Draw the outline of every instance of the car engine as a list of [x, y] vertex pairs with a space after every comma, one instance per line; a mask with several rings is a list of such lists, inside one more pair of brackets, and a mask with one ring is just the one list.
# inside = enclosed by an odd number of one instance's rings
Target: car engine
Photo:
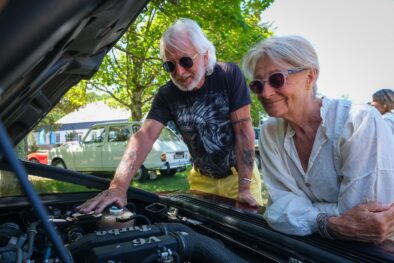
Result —
[[[208, 236], [196, 232], [192, 228], [181, 222], [176, 214], [176, 209], [171, 210], [167, 206], [160, 203], [153, 203], [144, 207], [144, 213], [138, 213], [135, 205], [131, 203], [126, 207], [120, 208], [113, 206], [106, 209], [100, 214], [81, 214], [75, 211], [78, 204], [66, 205], [46, 206], [50, 216], [49, 221], [53, 223], [65, 245], [67, 251], [75, 262], [199, 262], [205, 261], [214, 262], [246, 262], [224, 246], [222, 242]], [[61, 262], [56, 251], [42, 226], [41, 221], [37, 220], [32, 209], [23, 209], [19, 211], [12, 211], [7, 216], [8, 220], [3, 217], [0, 226], [0, 262], [4, 263], [19, 262]], [[168, 222], [152, 222], [156, 215], [163, 215], [163, 212], [169, 220]]]

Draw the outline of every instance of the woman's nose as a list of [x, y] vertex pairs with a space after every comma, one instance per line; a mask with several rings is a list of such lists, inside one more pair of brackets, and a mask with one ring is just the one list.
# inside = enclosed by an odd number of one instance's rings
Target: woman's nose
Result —
[[263, 98], [267, 98], [271, 96], [271, 95], [275, 93], [275, 89], [271, 87], [272, 86], [268, 84], [270, 83], [264, 82], [262, 91], [259, 95], [263, 97]]

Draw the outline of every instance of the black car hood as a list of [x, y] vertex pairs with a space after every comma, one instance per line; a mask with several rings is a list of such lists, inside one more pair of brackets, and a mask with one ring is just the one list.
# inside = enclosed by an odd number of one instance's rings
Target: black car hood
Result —
[[109, 1], [91, 0], [39, 0], [33, 1], [7, 0], [0, 3], [0, 117], [14, 144], [18, 143], [59, 101], [68, 90], [82, 79], [89, 79], [98, 70], [103, 58], [128, 28], [131, 23], [146, 5], [149, 0], [113, 0]]

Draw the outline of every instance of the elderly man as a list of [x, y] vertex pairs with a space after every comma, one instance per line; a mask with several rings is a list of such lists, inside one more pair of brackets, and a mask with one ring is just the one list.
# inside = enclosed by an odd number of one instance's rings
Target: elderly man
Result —
[[85, 213], [91, 211], [100, 212], [112, 202], [122, 207], [126, 204], [126, 192], [130, 182], [138, 169], [143, 162], [161, 131], [169, 121], [173, 120], [185, 140], [193, 159], [193, 167], [188, 177], [190, 189], [235, 199], [253, 206], [262, 205], [261, 188], [261, 181], [258, 170], [254, 164], [254, 135], [250, 115], [250, 95], [244, 77], [238, 66], [231, 63], [221, 63], [216, 61], [215, 49], [212, 43], [208, 40], [199, 26], [195, 21], [188, 19], [179, 19], [163, 34], [160, 44], [160, 54], [164, 62], [163, 67], [170, 75], [171, 80], [159, 89], [146, 120], [141, 128], [130, 140], [109, 188], [80, 206], [80, 211]]

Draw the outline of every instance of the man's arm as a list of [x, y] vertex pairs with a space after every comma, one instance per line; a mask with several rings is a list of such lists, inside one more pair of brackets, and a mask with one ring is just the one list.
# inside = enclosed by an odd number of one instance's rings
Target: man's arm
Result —
[[114, 203], [120, 207], [127, 205], [127, 199], [126, 192], [133, 177], [144, 161], [151, 149], [154, 142], [155, 142], [164, 126], [163, 124], [157, 121], [148, 119], [144, 123], [138, 132], [135, 133], [128, 142], [127, 146], [108, 189], [102, 192], [95, 197], [87, 201], [78, 207], [79, 211], [86, 213], [93, 211], [97, 213], [103, 212], [104, 208], [113, 203]]
[[254, 133], [251, 121], [250, 111], [250, 107], [251, 106], [247, 105], [231, 113], [231, 120], [235, 134], [235, 151], [237, 158], [237, 165], [239, 177], [239, 201], [247, 203], [252, 206], [258, 206], [257, 201], [253, 197], [250, 192], [250, 187], [253, 170], [255, 153], [254, 150]]

